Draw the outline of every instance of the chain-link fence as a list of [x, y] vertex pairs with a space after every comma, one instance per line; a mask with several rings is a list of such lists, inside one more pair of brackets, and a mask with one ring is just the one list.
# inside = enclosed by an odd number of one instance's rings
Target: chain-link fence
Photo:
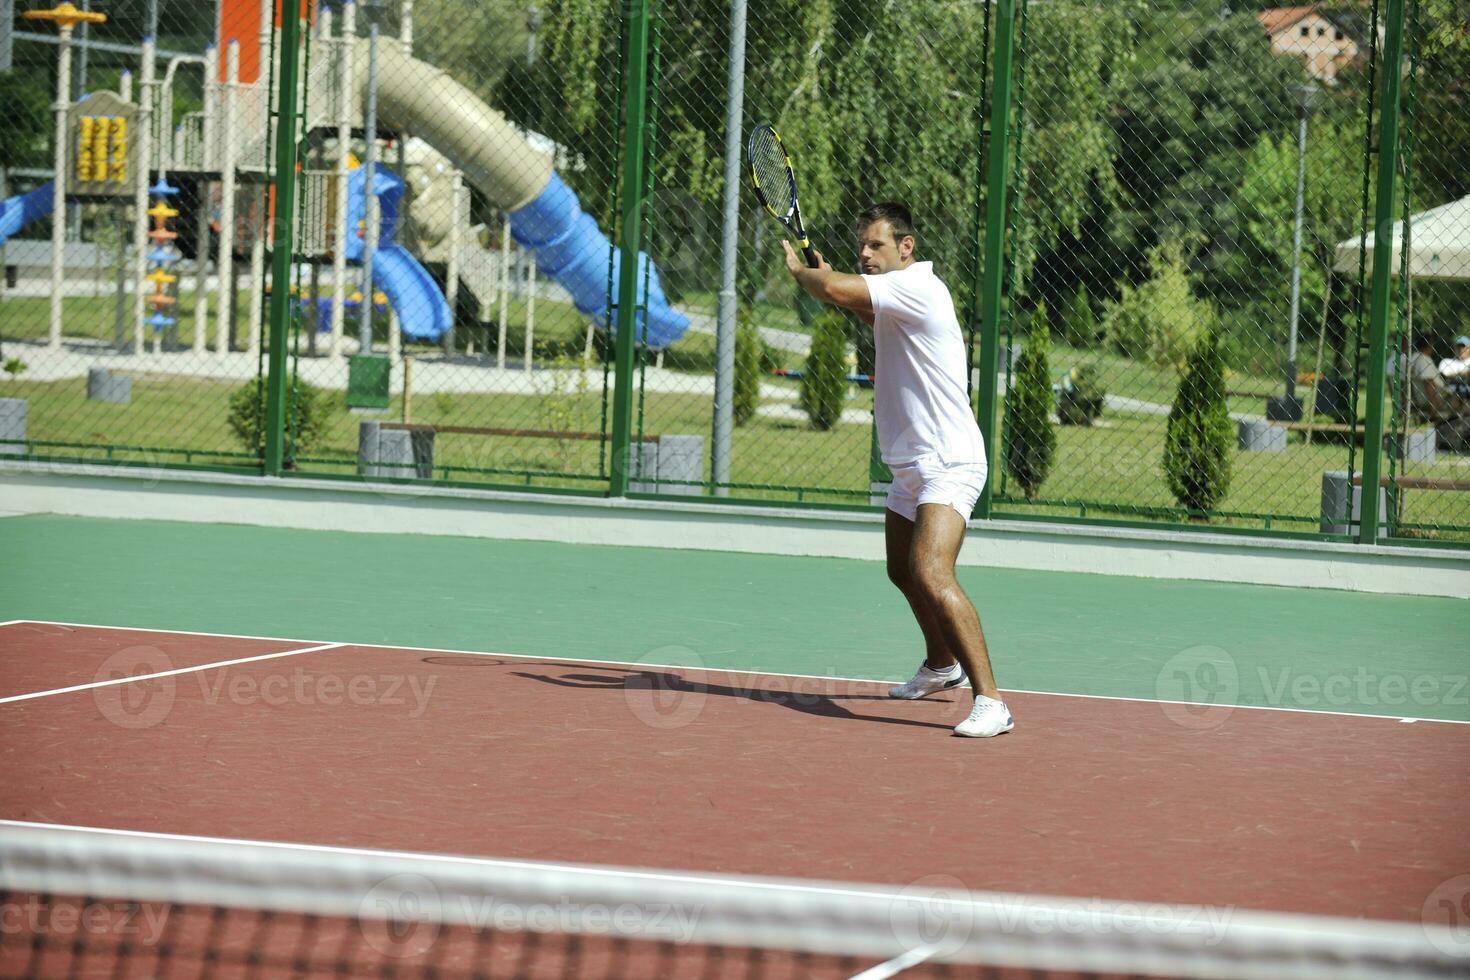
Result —
[[[21, 0], [0, 49], [4, 103], [5, 290], [0, 302], [8, 398], [25, 401], [27, 455], [271, 469], [271, 355], [280, 358], [282, 468], [311, 475], [873, 506], [888, 474], [875, 457], [872, 328], [803, 299], [783, 265], [780, 227], [759, 209], [738, 156], [754, 123], [773, 122], [791, 150], [812, 242], [840, 270], [855, 271], [854, 215], [874, 200], [904, 200], [916, 216], [918, 250], [951, 289], [968, 344], [973, 402], [995, 461], [982, 513], [1356, 534], [1355, 485], [1380, 480], [1382, 536], [1470, 538], [1467, 449], [1470, 309], [1463, 158], [1469, 144], [1462, 0], [1370, 0], [1281, 8], [1187, 0], [897, 0], [882, 4], [772, 0], [564, 0], [486, 4], [465, 0], [307, 1], [294, 40], [270, 2], [92, 1], [107, 21], [72, 26], [62, 270], [53, 275], [50, 231], [60, 24]], [[288, 167], [276, 170], [283, 49], [298, 51]], [[1374, 277], [1375, 225], [1406, 220], [1392, 248], [1414, 275]], [[272, 225], [290, 214], [290, 254], [272, 249]], [[281, 351], [271, 352], [271, 306], [282, 316]], [[1396, 193], [1379, 205], [1385, 158]]]
[[[532, 8], [440, 0], [413, 4], [321, 4], [306, 26], [302, 154], [299, 185], [300, 225], [293, 252], [292, 374], [305, 402], [319, 406], [330, 421], [290, 448], [291, 466], [302, 473], [605, 490], [609, 463], [607, 411], [611, 364], [605, 329], [608, 319], [608, 241], [619, 141], [616, 112], [620, 73], [617, 9], [591, 12], [591, 20], [547, 22]], [[544, 87], [566, 68], [589, 102], [569, 108]], [[557, 64], [569, 36], [583, 30], [598, 40], [582, 65]]]
[[1396, 172], [1398, 204], [1393, 235], [1394, 296], [1386, 368], [1390, 401], [1386, 459], [1380, 483], [1385, 534], [1419, 539], [1470, 538], [1470, 171], [1463, 165], [1470, 142], [1466, 80], [1470, 78], [1470, 4], [1425, 0], [1407, 5], [1405, 99], [1399, 137], [1403, 162]]
[[[1216, 525], [1350, 532], [1354, 474], [1364, 471], [1370, 414], [1371, 264], [1388, 5], [1384, 3], [1248, 8], [1151, 0], [1133, 4], [1035, 4], [1022, 14], [1021, 60], [1016, 77], [1015, 191], [1006, 342], [1023, 351], [1007, 382], [1007, 406], [1025, 407], [1025, 386], [1049, 386], [1055, 394], [1051, 417], [1007, 409], [997, 512], [1187, 519]], [[1463, 536], [1470, 500], [1453, 492], [1465, 458], [1423, 419], [1389, 430], [1382, 472], [1412, 473], [1419, 482], [1388, 518]], [[1405, 43], [1405, 134], [1399, 198], [1409, 211], [1409, 128], [1438, 136], [1443, 128], [1424, 125], [1412, 90], [1429, 72], [1411, 54], [1423, 27], [1411, 1]], [[1066, 171], [1079, 145], [1095, 149], [1084, 175]], [[1464, 296], [1464, 283], [1442, 286], [1446, 309]], [[1058, 132], [1074, 136], [1059, 157], [1046, 142]], [[1445, 323], [1442, 336], [1422, 338], [1441, 347], [1460, 331]], [[1465, 190], [1441, 186], [1433, 199], [1452, 200]], [[1091, 57], [1079, 64], [1079, 48], [1091, 37]], [[1088, 122], [1098, 124], [1087, 140], [1075, 138]]]
[[[906, 200], [916, 217], [918, 258], [932, 260], [962, 309], [969, 310], [980, 263], [983, 161], [980, 136], [985, 110], [990, 4], [977, 1], [875, 4], [751, 2], [747, 8], [739, 112], [729, 114], [731, 5], [723, 0], [673, 0], [658, 7], [654, 188], [648, 204], [651, 247], [691, 324], [684, 338], [661, 353], [644, 351], [639, 364], [646, 429], [695, 435], [707, 441], [709, 465], [696, 476], [729, 496], [868, 505], [873, 463], [873, 330], [853, 316], [809, 302], [786, 270], [779, 225], [766, 215], [747, 185], [727, 199], [726, 139], [729, 120], [739, 133], [737, 180], [744, 185], [743, 136], [760, 121], [775, 125], [792, 157], [806, 226], [814, 245], [839, 271], [857, 272], [854, 218], [866, 205], [883, 200]], [[721, 370], [733, 372], [728, 436], [716, 418], [721, 407], [715, 395]], [[736, 333], [733, 356], [719, 360], [720, 288], [733, 290], [722, 327]], [[736, 253], [733, 282], [721, 282], [721, 259], [728, 249]]]
[[[90, 0], [74, 7], [5, 2], [5, 36], [0, 41], [0, 199], [5, 199], [0, 224], [0, 341], [5, 372], [3, 397], [25, 402], [23, 429], [13, 406], [6, 436], [25, 438], [18, 449], [49, 458], [160, 464], [257, 465], [256, 454], [229, 424], [231, 393], [257, 372], [252, 354], [260, 345], [259, 287], [269, 173], [263, 163], [268, 64], [256, 54], [227, 63], [214, 43], [220, 34], [212, 5], [179, 2], [127, 3]], [[258, 20], [249, 27], [252, 52], [263, 35]]]

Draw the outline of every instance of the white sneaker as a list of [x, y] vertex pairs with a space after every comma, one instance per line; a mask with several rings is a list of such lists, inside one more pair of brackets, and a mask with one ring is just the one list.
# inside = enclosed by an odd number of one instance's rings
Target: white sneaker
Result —
[[921, 666], [912, 679], [903, 685], [889, 689], [888, 696], [894, 699], [918, 699], [940, 691], [951, 689], [964, 684], [967, 679], [957, 663], [942, 671], [937, 671], [929, 667], [926, 661]]
[[954, 728], [955, 735], [970, 737], [991, 737], [1011, 731], [1015, 726], [1008, 709], [1003, 702], [983, 696], [977, 696], [973, 708], [966, 720]]

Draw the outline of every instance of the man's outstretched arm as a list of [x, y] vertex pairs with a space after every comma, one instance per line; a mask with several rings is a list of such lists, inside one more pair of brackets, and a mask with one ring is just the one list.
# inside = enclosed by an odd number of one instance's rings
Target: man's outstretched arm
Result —
[[832, 304], [851, 311], [871, 324], [874, 312], [870, 292], [866, 281], [861, 276], [837, 272], [817, 253], [818, 267], [807, 267], [802, 259], [788, 241], [783, 240], [788, 268], [799, 286], [819, 301]]

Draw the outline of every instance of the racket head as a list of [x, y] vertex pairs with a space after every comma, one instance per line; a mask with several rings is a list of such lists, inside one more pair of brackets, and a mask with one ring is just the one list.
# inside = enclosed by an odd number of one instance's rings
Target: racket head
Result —
[[747, 141], [747, 156], [753, 189], [764, 206], [775, 218], [789, 225], [797, 211], [797, 195], [794, 171], [778, 132], [770, 124], [762, 123], [752, 128]]

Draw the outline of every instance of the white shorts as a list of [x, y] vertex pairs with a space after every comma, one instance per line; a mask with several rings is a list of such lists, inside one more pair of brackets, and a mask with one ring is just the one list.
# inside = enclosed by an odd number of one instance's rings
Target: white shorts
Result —
[[886, 507], [911, 521], [916, 520], [918, 505], [932, 503], [950, 505], [963, 519], [968, 520], [986, 482], [988, 470], [986, 462], [946, 464], [937, 455], [917, 458], [909, 465], [891, 467], [894, 479], [887, 493]]

